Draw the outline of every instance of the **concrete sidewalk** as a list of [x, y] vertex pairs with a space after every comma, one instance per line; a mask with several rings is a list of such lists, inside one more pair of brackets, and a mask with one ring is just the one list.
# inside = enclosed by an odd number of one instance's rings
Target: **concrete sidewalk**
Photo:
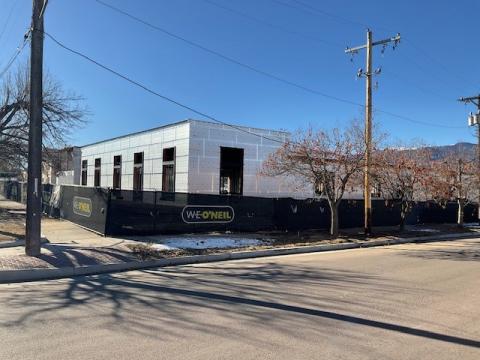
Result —
[[[201, 255], [170, 257], [161, 257], [150, 260], [141, 260], [127, 245], [145, 244], [154, 240], [153, 237], [133, 237], [132, 240], [122, 238], [104, 237], [64, 220], [45, 218], [42, 221], [42, 235], [46, 238], [46, 243], [42, 245], [42, 254], [37, 258], [27, 257], [24, 253], [24, 245], [20, 242], [12, 247], [5, 248], [0, 246], [0, 283], [27, 281], [75, 276], [146, 268], [240, 259], [271, 256], [349, 249], [407, 243], [448, 240], [455, 239], [478, 237], [478, 233], [436, 234], [432, 236], [427, 236], [404, 238], [390, 238], [386, 237], [364, 241], [356, 241], [333, 243], [324, 243], [281, 246], [257, 249], [221, 249]], [[3, 225], [13, 219], [16, 225], [24, 223], [24, 205], [0, 199], [0, 213], [3, 217]], [[10, 241], [15, 240], [15, 234], [8, 234]], [[234, 237], [239, 235], [234, 235], [227, 235]]]
[[98, 235], [67, 221], [52, 219], [44, 219], [42, 222], [42, 235], [47, 239], [47, 243], [42, 245], [42, 254], [37, 258], [27, 257], [24, 253], [24, 246], [19, 246], [0, 249], [0, 282], [2, 276], [1, 271], [43, 269], [76, 268], [97, 265], [115, 264], [136, 261], [135, 257], [125, 245], [134, 241], [105, 237]]
[[[172, 266], [253, 258], [340, 250], [384, 246], [409, 243], [430, 242], [471, 238], [479, 238], [478, 234], [466, 233], [462, 234], [448, 234], [413, 238], [373, 240], [354, 243], [344, 243], [252, 250], [228, 251], [204, 255], [169, 257], [150, 260], [140, 260], [130, 252], [122, 249], [127, 240], [122, 240], [118, 243], [110, 243], [114, 246], [93, 246], [87, 248], [74, 243], [70, 244], [55, 243], [43, 245], [40, 258], [31, 258], [23, 255], [23, 249], [6, 249], [0, 250], [0, 283], [22, 282], [107, 273], [159, 267]], [[95, 240], [87, 238], [87, 240], [95, 244]], [[109, 239], [105, 240], [111, 242], [118, 239]]]
[[41, 257], [35, 258], [24, 256], [24, 247], [25, 205], [15, 202], [0, 198], [0, 237], [0, 281], [2, 281], [2, 271], [45, 269], [78, 268], [91, 266], [123, 263], [135, 261], [135, 257], [126, 246], [126, 244], [135, 242], [128, 240], [101, 236], [65, 220], [42, 218], [42, 236], [43, 240]]

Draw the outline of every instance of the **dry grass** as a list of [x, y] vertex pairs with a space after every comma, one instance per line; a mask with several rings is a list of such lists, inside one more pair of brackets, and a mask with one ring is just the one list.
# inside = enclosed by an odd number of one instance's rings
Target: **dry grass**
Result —
[[[143, 243], [126, 245], [134, 255], [142, 260], [151, 260], [165, 258], [198, 255], [215, 254], [238, 251], [247, 251], [271, 249], [283, 247], [308, 246], [332, 244], [345, 243], [358, 243], [376, 240], [418, 237], [452, 233], [476, 232], [468, 228], [460, 228], [453, 224], [435, 224], [415, 227], [407, 231], [400, 232], [397, 228], [377, 228], [374, 235], [366, 238], [360, 229], [347, 229], [337, 238], [332, 238], [326, 231], [320, 230], [312, 230], [297, 232], [265, 232], [245, 234], [245, 236], [254, 237], [258, 239], [270, 239], [269, 244], [234, 248], [183, 249], [165, 250], [154, 249], [151, 243]], [[421, 231], [427, 229], [438, 230], [437, 232]]]
[[12, 240], [16, 238], [24, 238], [25, 234], [25, 215], [20, 213], [18, 209], [10, 209], [7, 207], [0, 207], [0, 241], [7, 241]]

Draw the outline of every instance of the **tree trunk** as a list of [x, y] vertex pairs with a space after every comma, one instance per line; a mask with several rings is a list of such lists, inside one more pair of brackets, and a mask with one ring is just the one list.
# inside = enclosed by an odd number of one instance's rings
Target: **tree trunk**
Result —
[[330, 207], [331, 215], [330, 234], [334, 238], [338, 237], [339, 232], [338, 217], [338, 211], [339, 203], [329, 203]]
[[402, 210], [400, 216], [400, 221], [399, 228], [400, 232], [403, 232], [405, 228], [405, 218], [406, 216]]
[[405, 227], [405, 223], [408, 212], [408, 203], [407, 203], [403, 201], [400, 206], [401, 207], [400, 212], [400, 220], [399, 229], [401, 232], [404, 231]]
[[458, 199], [457, 204], [458, 204], [457, 219], [457, 226], [459, 227], [463, 227], [464, 221], [464, 200], [462, 199]]

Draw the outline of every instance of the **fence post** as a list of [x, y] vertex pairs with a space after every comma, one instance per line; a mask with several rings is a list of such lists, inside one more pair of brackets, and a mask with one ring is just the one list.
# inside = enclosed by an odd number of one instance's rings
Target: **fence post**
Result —
[[158, 214], [157, 213], [157, 190], [155, 190], [154, 193], [154, 202], [153, 213], [153, 232], [156, 233], [156, 219]]
[[109, 233], [110, 214], [111, 202], [111, 196], [112, 190], [111, 188], [107, 188], [108, 193], [107, 200], [107, 204], [105, 218], [105, 223], [104, 236], [107, 236]]

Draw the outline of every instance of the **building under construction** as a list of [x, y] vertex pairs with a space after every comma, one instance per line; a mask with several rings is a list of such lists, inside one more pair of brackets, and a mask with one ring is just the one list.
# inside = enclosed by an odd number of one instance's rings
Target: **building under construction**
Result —
[[272, 178], [260, 175], [260, 170], [265, 159], [280, 147], [290, 134], [286, 132], [246, 127], [224, 125], [205, 121], [187, 119], [183, 121], [86, 145], [81, 147], [81, 156], [79, 181], [82, 186], [130, 190], [154, 190], [168, 192], [212, 194], [229, 194], [268, 197], [311, 197], [314, 193], [300, 193], [294, 190], [287, 178], [279, 177]]

